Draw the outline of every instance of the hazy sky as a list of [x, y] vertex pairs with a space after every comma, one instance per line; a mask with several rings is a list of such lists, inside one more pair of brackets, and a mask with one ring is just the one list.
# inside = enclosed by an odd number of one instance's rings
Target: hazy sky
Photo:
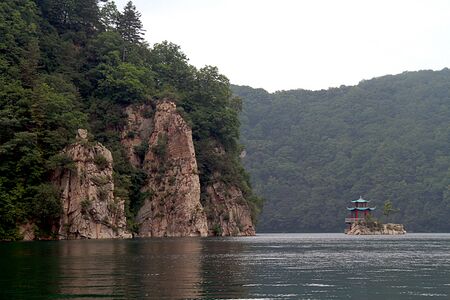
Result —
[[[215, 65], [232, 83], [263, 88], [270, 91], [299, 88], [316, 90], [343, 85], [355, 85], [361, 80], [384, 75], [424, 69], [439, 70], [450, 65], [450, 0], [444, 0], [286, 0], [134, 0], [133, 2], [141, 13], [146, 33], [146, 40], [151, 44], [167, 40], [178, 44], [194, 66]], [[126, 0], [115, 1], [121, 10]]]

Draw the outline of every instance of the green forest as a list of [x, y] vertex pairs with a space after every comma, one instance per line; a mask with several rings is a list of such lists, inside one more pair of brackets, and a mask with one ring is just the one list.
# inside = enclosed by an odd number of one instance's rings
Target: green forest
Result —
[[[120, 144], [119, 130], [125, 125], [124, 106], [131, 104], [152, 103], [157, 99], [170, 98], [177, 102], [179, 112], [192, 127], [201, 183], [210, 181], [213, 171], [223, 175], [223, 182], [241, 187], [247, 201], [256, 213], [261, 201], [251, 191], [248, 176], [241, 165], [239, 158], [242, 148], [239, 143], [239, 120], [240, 100], [232, 95], [228, 79], [220, 73], [216, 67], [208, 66], [198, 69], [191, 65], [179, 46], [166, 41], [151, 46], [145, 42], [141, 16], [131, 1], [119, 11], [113, 1], [83, 0], [9, 0], [0, 2], [0, 239], [19, 239], [17, 225], [29, 221], [35, 223], [43, 233], [49, 230], [61, 214], [61, 204], [57, 192], [48, 179], [55, 168], [70, 164], [59, 152], [74, 139], [77, 128], [87, 128], [96, 140], [103, 144], [113, 152], [115, 193], [126, 201], [130, 229], [133, 230], [133, 217], [142, 199], [140, 188], [146, 175], [130, 165]], [[218, 143], [224, 147], [226, 154], [219, 157], [213, 155]]]
[[[264, 90], [241, 86], [231, 86], [229, 80], [213, 66], [193, 67], [178, 45], [166, 41], [152, 45], [145, 42], [141, 16], [131, 1], [120, 11], [113, 1], [85, 0], [9, 0], [0, 3], [0, 239], [20, 239], [16, 225], [27, 222], [34, 222], [44, 234], [49, 232], [62, 212], [58, 192], [50, 182], [50, 176], [55, 169], [72, 163], [59, 154], [64, 147], [73, 142], [77, 128], [87, 128], [95, 140], [100, 142], [113, 152], [115, 193], [126, 201], [129, 230], [135, 230], [133, 219], [144, 197], [140, 190], [147, 174], [131, 166], [120, 143], [120, 131], [125, 123], [124, 107], [130, 104], [154, 103], [158, 99], [170, 98], [177, 102], [179, 112], [192, 128], [201, 183], [204, 187], [215, 174], [221, 174], [221, 181], [241, 188], [256, 217], [263, 201], [252, 192], [249, 176], [241, 164], [239, 156], [245, 147], [244, 163], [251, 176], [255, 191], [266, 200], [258, 228], [262, 232], [336, 232], [343, 231], [347, 205], [361, 196], [378, 208], [375, 216], [384, 221], [404, 223], [408, 231], [450, 231], [450, 70], [410, 72], [363, 81], [356, 86], [345, 86], [318, 91], [296, 90], [269, 93]], [[388, 199], [397, 210], [388, 220], [383, 220], [382, 207]], [[216, 156], [218, 145], [223, 146], [227, 154]]]
[[[243, 98], [242, 125], [242, 142], [246, 148], [244, 163], [252, 178], [254, 189], [266, 200], [258, 228], [259, 232], [343, 232], [346, 207], [351, 205], [350, 201], [362, 197], [371, 201], [371, 205], [377, 207], [375, 216], [385, 222], [402, 222], [410, 232], [450, 232], [450, 70], [406, 72], [398, 75], [391, 75], [360, 82], [357, 86], [343, 86], [320, 91], [294, 90], [269, 93], [264, 90], [241, 86], [233, 86], [234, 93]], [[389, 200], [398, 211], [386, 220], [383, 215], [383, 204]]]

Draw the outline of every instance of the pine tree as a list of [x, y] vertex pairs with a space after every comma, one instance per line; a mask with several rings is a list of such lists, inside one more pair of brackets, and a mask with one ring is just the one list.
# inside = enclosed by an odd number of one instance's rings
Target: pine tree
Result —
[[98, 20], [99, 13], [98, 0], [38, 0], [37, 3], [41, 10], [44, 17], [61, 33], [68, 31], [83, 31], [89, 36], [93, 35], [98, 30], [99, 24]]
[[106, 30], [111, 30], [117, 27], [119, 13], [117, 7], [114, 1], [106, 1], [102, 6], [100, 9], [100, 21], [103, 26]]
[[24, 48], [25, 52], [24, 58], [20, 61], [21, 78], [23, 86], [28, 87], [34, 87], [35, 83], [38, 76], [38, 67], [40, 56], [40, 51], [39, 44], [38, 40], [35, 38], [30, 40]]
[[124, 8], [123, 12], [119, 14], [118, 19], [117, 25], [117, 29], [125, 41], [131, 44], [136, 44], [142, 42], [143, 38], [142, 36], [145, 30], [143, 28], [142, 22], [140, 21], [141, 13], [138, 12], [132, 2], [133, 1], [129, 1]]

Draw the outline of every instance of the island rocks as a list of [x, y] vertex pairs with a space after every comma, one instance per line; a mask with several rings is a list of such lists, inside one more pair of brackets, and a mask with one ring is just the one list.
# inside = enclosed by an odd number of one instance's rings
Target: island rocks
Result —
[[403, 224], [395, 224], [391, 223], [383, 224], [376, 222], [368, 224], [361, 222], [356, 222], [351, 225], [350, 229], [345, 232], [346, 234], [351, 235], [400, 235], [407, 234]]

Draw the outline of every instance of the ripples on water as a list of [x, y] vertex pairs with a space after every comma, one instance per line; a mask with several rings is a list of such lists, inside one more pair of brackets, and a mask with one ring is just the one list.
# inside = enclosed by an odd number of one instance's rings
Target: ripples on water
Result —
[[450, 234], [409, 234], [405, 236], [346, 236], [342, 234], [262, 234], [255, 237], [227, 238], [138, 239], [132, 240], [36, 242], [30, 243], [0, 243], [0, 299], [78, 299], [102, 298], [107, 299], [194, 299], [198, 298], [213, 299], [391, 299], [450, 299]]

